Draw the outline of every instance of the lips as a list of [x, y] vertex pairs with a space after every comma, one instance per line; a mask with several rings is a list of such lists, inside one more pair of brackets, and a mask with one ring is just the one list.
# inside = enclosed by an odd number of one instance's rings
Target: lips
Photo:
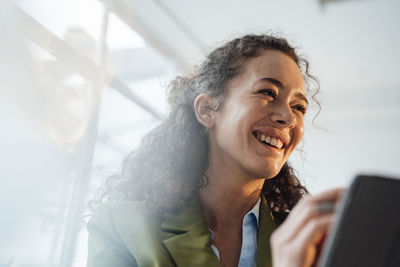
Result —
[[283, 149], [286, 148], [290, 141], [290, 137], [276, 129], [272, 128], [264, 128], [266, 129], [262, 129], [254, 131], [253, 134], [259, 141], [267, 144], [279, 149]]
[[255, 136], [258, 140], [269, 145], [274, 147], [280, 149], [283, 147], [283, 143], [278, 139], [270, 136], [266, 136], [263, 134], [257, 133]]

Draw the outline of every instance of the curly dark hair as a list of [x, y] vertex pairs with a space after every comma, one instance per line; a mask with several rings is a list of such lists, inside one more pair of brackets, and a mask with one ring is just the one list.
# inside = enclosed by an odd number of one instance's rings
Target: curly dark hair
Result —
[[[212, 51], [194, 73], [187, 77], [178, 77], [172, 81], [168, 89], [168, 98], [171, 108], [169, 115], [160, 125], [148, 133], [143, 139], [140, 146], [129, 154], [123, 162], [121, 172], [108, 178], [107, 189], [101, 199], [114, 200], [129, 200], [142, 201], [162, 213], [175, 208], [178, 201], [191, 198], [204, 183], [204, 174], [208, 166], [208, 138], [206, 129], [196, 118], [193, 104], [197, 96], [204, 93], [217, 99], [216, 111], [223, 101], [224, 93], [228, 83], [242, 72], [245, 65], [249, 60], [258, 56], [265, 50], [274, 50], [282, 52], [294, 60], [302, 72], [305, 80], [307, 93], [311, 93], [313, 99], [319, 90], [319, 86], [312, 90], [309, 86], [309, 81], [318, 82], [309, 72], [309, 64], [306, 59], [300, 57], [286, 39], [269, 34], [267, 35], [247, 35], [235, 39]], [[275, 178], [265, 180], [262, 191], [266, 197], [273, 213], [289, 212], [293, 207], [308, 191], [299, 181], [287, 161]]]

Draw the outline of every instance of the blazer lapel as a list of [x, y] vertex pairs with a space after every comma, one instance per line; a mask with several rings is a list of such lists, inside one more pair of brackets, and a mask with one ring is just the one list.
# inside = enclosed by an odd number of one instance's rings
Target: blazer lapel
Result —
[[[199, 266], [215, 267], [220, 266], [220, 262], [211, 248], [212, 241], [206, 224], [202, 214], [200, 203], [197, 198], [182, 205], [177, 212], [170, 212], [166, 214], [161, 226], [161, 231], [169, 236], [162, 241], [165, 248], [178, 267], [189, 266]], [[272, 233], [280, 223], [274, 219], [267, 204], [265, 196], [261, 193], [261, 199], [259, 215], [258, 243], [257, 258], [257, 267], [272, 267], [272, 259], [270, 243], [270, 237]]]
[[199, 200], [195, 199], [182, 205], [177, 212], [171, 212], [166, 214], [161, 226], [161, 231], [168, 235], [168, 237], [162, 241], [165, 248], [177, 266], [202, 266], [215, 267], [220, 266], [219, 260], [211, 248], [211, 238], [207, 226], [203, 217]]
[[257, 267], [272, 267], [272, 259], [270, 243], [270, 237], [272, 233], [276, 228], [277, 226], [271, 213], [269, 208], [265, 197], [263, 193], [261, 195], [261, 199], [259, 215], [259, 220], [260, 222], [258, 232], [258, 240], [257, 244], [258, 248], [257, 253]]

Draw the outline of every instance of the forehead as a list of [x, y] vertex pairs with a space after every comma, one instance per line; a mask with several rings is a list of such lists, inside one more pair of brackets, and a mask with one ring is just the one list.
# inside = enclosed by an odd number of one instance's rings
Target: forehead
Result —
[[289, 88], [304, 91], [304, 81], [302, 73], [300, 69], [293, 59], [280, 51], [268, 50], [263, 52], [257, 57], [250, 60], [244, 64], [241, 74], [232, 81], [232, 85], [236, 83], [250, 83], [261, 82], [263, 78], [272, 78], [281, 82], [285, 88]]

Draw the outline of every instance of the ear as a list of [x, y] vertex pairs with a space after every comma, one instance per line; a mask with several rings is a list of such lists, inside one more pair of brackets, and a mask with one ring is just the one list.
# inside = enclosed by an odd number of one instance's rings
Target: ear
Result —
[[194, 102], [194, 109], [197, 120], [204, 126], [207, 128], [213, 128], [215, 123], [215, 110], [213, 110], [214, 99], [206, 94], [201, 94], [196, 97], [196, 98]]

